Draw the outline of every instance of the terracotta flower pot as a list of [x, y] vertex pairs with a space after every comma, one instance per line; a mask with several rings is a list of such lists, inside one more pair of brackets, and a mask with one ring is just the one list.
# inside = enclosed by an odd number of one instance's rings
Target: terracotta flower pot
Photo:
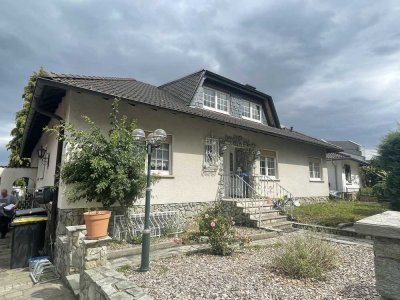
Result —
[[107, 236], [109, 220], [111, 216], [111, 212], [109, 211], [93, 211], [91, 212], [87, 212], [83, 213], [87, 232], [86, 237], [86, 238], [90, 240], [94, 240], [103, 238]]

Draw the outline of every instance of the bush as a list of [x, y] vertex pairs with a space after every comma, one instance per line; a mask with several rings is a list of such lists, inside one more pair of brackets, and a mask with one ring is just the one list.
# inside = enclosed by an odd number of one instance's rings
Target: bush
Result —
[[281, 247], [277, 248], [276, 253], [272, 260], [273, 267], [276, 271], [292, 278], [298, 279], [311, 278], [319, 280], [323, 280], [326, 278], [327, 272], [336, 267], [338, 260], [338, 250], [333, 245], [326, 241], [322, 240], [316, 236], [308, 233], [303, 235], [298, 235], [291, 237], [283, 243]]
[[200, 215], [199, 222], [199, 227], [200, 233], [209, 237], [209, 242], [211, 246], [212, 253], [218, 255], [223, 255], [223, 256], [232, 254], [233, 250], [231, 246], [233, 244], [235, 235], [232, 226], [232, 220], [221, 213], [220, 207], [217, 206], [212, 208], [207, 209], [205, 213]]

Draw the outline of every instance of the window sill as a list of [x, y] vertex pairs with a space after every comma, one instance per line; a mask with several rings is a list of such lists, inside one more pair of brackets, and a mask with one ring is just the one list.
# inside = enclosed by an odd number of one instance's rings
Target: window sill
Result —
[[321, 183], [325, 182], [321, 179], [310, 179], [309, 181], [312, 182]]
[[230, 115], [229, 111], [220, 110], [218, 109], [206, 106], [203, 104], [203, 108], [208, 110], [216, 112], [225, 114]]
[[162, 178], [169, 179], [173, 179], [176, 177], [173, 175], [161, 174], [153, 173], [152, 175], [156, 176], [157, 178], [164, 179]]
[[258, 123], [262, 123], [262, 121], [260, 120], [255, 119], [243, 116], [242, 117], [243, 119], [251, 121]]

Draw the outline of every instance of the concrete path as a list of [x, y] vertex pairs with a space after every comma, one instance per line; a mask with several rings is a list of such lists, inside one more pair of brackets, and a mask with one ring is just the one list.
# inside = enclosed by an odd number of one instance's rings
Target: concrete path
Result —
[[11, 233], [8, 233], [6, 239], [0, 239], [0, 300], [7, 299], [21, 300], [24, 299], [44, 299], [71, 300], [76, 299], [71, 291], [63, 285], [63, 283], [59, 280], [41, 284], [34, 285], [29, 275], [28, 268], [10, 269], [11, 243]]

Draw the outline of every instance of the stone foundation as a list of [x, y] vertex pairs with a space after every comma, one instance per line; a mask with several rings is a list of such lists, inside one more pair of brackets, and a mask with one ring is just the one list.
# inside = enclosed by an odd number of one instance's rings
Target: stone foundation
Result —
[[[181, 203], [161, 204], [157, 204], [151, 205], [151, 212], [162, 211], [179, 211], [179, 219], [181, 223], [182, 228], [184, 228], [184, 225], [191, 221], [199, 214], [204, 211], [209, 207], [215, 204], [214, 200], [211, 202], [197, 202]], [[58, 217], [57, 236], [67, 234], [66, 226], [80, 225], [84, 224], [83, 216], [83, 212], [88, 210], [81, 208], [76, 209], [58, 209]], [[123, 215], [124, 213], [120, 207], [114, 207], [110, 209], [112, 212], [108, 229], [109, 233], [113, 233], [113, 215]], [[144, 213], [145, 206], [135, 206], [132, 210], [133, 213]]]
[[295, 198], [301, 205], [308, 204], [321, 203], [330, 201], [329, 200], [329, 196], [314, 196], [312, 197], [295, 197]]

